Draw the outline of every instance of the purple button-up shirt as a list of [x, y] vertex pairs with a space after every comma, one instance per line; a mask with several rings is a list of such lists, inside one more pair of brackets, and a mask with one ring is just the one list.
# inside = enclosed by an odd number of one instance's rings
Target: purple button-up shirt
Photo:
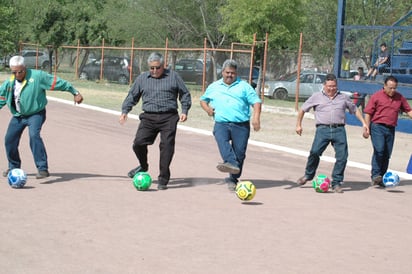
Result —
[[343, 93], [337, 92], [333, 98], [329, 98], [323, 91], [317, 92], [305, 101], [301, 108], [305, 112], [309, 112], [313, 107], [315, 118], [316, 124], [324, 124], [328, 125], [333, 124], [345, 124], [345, 111], [348, 110], [351, 114], [355, 113], [357, 108], [350, 98], [350, 97]]

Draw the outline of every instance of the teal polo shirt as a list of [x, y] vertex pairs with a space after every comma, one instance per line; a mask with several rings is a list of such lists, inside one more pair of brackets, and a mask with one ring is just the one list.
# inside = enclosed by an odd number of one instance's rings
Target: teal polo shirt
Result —
[[215, 122], [232, 122], [236, 123], [250, 121], [251, 111], [250, 107], [257, 103], [261, 103], [261, 101], [253, 87], [245, 81], [241, 80], [239, 77], [230, 85], [228, 85], [223, 82], [223, 78], [211, 84], [200, 98], [200, 100], [208, 103], [215, 111], [214, 118]]

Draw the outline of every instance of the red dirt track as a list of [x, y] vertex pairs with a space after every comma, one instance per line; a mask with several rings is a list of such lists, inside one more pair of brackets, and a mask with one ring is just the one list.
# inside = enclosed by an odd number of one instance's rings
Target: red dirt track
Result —
[[[175, 156], [171, 167], [172, 178], [167, 191], [157, 191], [155, 181], [148, 192], [138, 192], [125, 174], [138, 163], [130, 147], [139, 121], [130, 118], [122, 127], [118, 122], [118, 116], [67, 104], [50, 101], [47, 110], [47, 120], [42, 133], [48, 153], [51, 177], [37, 181], [34, 176], [36, 171], [28, 143], [27, 130], [20, 146], [23, 168], [30, 176], [24, 189], [11, 189], [4, 177], [0, 186], [0, 273], [261, 273], [412, 273], [412, 180], [403, 180], [400, 186], [390, 191], [369, 187], [369, 170], [347, 167], [343, 194], [317, 193], [310, 186], [296, 187], [295, 180], [303, 175], [306, 157], [249, 144], [242, 180], [252, 180], [257, 188], [257, 194], [252, 202], [242, 202], [221, 182], [225, 174], [219, 173], [215, 167], [220, 158], [213, 137], [180, 129], [177, 136]], [[158, 172], [158, 143], [149, 148], [150, 175], [156, 180]], [[0, 126], [2, 141], [10, 118], [9, 109], [1, 109]], [[321, 162], [319, 171], [330, 175], [332, 163]], [[5, 169], [7, 164], [3, 144], [0, 148], [0, 167]]]

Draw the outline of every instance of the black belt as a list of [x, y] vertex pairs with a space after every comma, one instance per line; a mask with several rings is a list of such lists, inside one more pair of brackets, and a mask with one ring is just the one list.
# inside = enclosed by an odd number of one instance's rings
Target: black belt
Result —
[[178, 113], [177, 110], [172, 110], [170, 111], [164, 111], [156, 112], [144, 111], [144, 113], [151, 114], [176, 114]]
[[390, 129], [396, 128], [394, 126], [381, 123], [377, 123], [375, 124], [383, 126]]
[[344, 124], [317, 124], [316, 127], [320, 127], [320, 126], [324, 127], [335, 128], [339, 127], [343, 127], [346, 125]]

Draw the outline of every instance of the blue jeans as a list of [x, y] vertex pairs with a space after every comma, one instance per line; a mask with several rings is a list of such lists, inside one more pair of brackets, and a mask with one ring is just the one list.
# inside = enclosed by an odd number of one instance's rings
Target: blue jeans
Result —
[[41, 128], [44, 123], [46, 119], [46, 112], [47, 111], [43, 110], [39, 112], [29, 116], [19, 117], [12, 117], [9, 124], [5, 137], [5, 147], [6, 153], [8, 160], [8, 169], [21, 168], [21, 161], [19, 152], [18, 148], [22, 134], [25, 128], [28, 127], [29, 131], [30, 147], [34, 158], [35, 164], [38, 170], [48, 170], [47, 153], [42, 139], [40, 135]]
[[389, 160], [391, 156], [394, 143], [395, 135], [395, 128], [373, 123], [372, 122], [370, 127], [371, 135], [371, 139], [373, 147], [373, 153], [371, 165], [372, 166], [371, 175], [372, 179], [378, 176], [383, 176], [386, 172], [388, 168], [389, 164]]
[[332, 187], [339, 185], [343, 182], [344, 177], [344, 173], [346, 166], [348, 155], [348, 151], [346, 131], [344, 126], [340, 127], [332, 128], [324, 126], [318, 126], [317, 128], [308, 159], [305, 171], [305, 177], [310, 180], [314, 178], [320, 161], [320, 157], [330, 143], [331, 143], [335, 151], [335, 157], [336, 161], [332, 173]]
[[388, 70], [388, 64], [383, 63], [385, 64], [380, 64], [375, 68], [377, 69], [379, 73], [387, 72]]
[[223, 122], [225, 123], [217, 122], [215, 123], [213, 133], [218, 146], [219, 151], [223, 161], [231, 164], [240, 168], [240, 174], [230, 174], [230, 178], [233, 182], [237, 182], [241, 175], [242, 171], [243, 163], [246, 156], [246, 152], [248, 141], [250, 134], [250, 122], [249, 121], [240, 123]]

